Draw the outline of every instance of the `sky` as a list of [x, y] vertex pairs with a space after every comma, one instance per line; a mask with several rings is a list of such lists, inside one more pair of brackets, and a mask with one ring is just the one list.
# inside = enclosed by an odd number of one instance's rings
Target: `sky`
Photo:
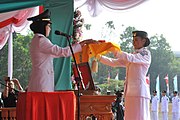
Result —
[[[118, 43], [119, 39], [118, 40], [118, 35], [125, 30], [125, 28], [129, 26], [134, 27], [138, 30], [143, 30], [147, 32], [149, 37], [156, 35], [156, 34], [160, 36], [162, 33], [170, 45], [173, 51], [180, 51], [180, 40], [179, 36], [180, 28], [180, 19], [179, 15], [180, 7], [180, 0], [147, 0], [147, 1], [133, 8], [127, 10], [115, 11], [105, 10], [96, 17], [91, 17], [87, 11], [85, 7], [80, 8], [81, 12], [82, 12], [82, 16], [85, 20], [85, 24], [88, 24], [87, 23], [92, 25], [91, 30], [92, 31], [84, 31], [83, 34], [84, 35], [83, 39], [91, 38], [96, 39], [102, 39], [100, 32], [102, 31], [102, 29], [107, 21], [114, 21], [115, 29], [116, 27], [115, 33], [112, 38], [108, 38], [106, 39], [111, 39], [111, 41]], [[124, 25], [123, 27], [121, 26]]]

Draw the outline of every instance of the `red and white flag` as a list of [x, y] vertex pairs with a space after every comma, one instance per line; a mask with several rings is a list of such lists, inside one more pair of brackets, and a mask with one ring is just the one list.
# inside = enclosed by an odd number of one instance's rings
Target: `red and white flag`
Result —
[[169, 81], [168, 74], [167, 74], [164, 79], [165, 79], [167, 90], [167, 94], [169, 97]]

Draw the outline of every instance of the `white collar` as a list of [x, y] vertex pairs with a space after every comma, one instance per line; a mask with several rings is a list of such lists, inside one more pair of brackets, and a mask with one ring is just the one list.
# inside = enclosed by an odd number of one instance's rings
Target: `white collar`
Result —
[[135, 49], [135, 52], [138, 53], [139, 53], [146, 49], [147, 48], [143, 47], [139, 49]]

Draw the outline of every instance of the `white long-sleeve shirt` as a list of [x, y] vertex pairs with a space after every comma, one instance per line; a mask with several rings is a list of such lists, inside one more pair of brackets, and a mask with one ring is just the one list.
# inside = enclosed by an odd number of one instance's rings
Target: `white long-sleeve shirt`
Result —
[[99, 61], [103, 63], [104, 64], [114, 67], [126, 67], [126, 76], [125, 87], [125, 91], [124, 95], [127, 96], [139, 96], [147, 98], [151, 99], [150, 98], [150, 93], [148, 84], [146, 82], [146, 75], [148, 71], [151, 61], [151, 56], [150, 51], [145, 48], [141, 48], [141, 49], [136, 50], [136, 52], [132, 54], [130, 53], [123, 52], [115, 54], [116, 58], [116, 59], [105, 57], [107, 56], [102, 56]]
[[177, 95], [176, 97], [173, 97], [172, 100], [172, 112], [180, 112], [180, 99]]
[[[53, 58], [64, 57], [72, 56], [71, 55], [70, 47], [65, 47], [63, 48], [56, 45], [53, 45], [48, 38], [41, 34], [35, 34], [31, 42], [30, 47], [30, 52], [32, 64], [32, 69], [28, 85], [28, 93], [29, 91], [44, 92], [50, 92], [54, 91], [54, 75], [53, 62]], [[76, 44], [72, 46], [74, 53], [82, 51], [81, 45], [80, 44]]]
[[158, 95], [154, 96], [153, 95], [151, 107], [151, 111], [158, 112], [159, 102], [159, 98], [156, 96]]
[[161, 112], [168, 112], [168, 108], [169, 98], [167, 96], [163, 96], [161, 99]]

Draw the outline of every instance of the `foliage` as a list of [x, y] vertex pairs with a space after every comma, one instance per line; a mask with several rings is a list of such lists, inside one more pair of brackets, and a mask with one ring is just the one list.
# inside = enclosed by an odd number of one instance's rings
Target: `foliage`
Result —
[[149, 48], [151, 52], [152, 58], [151, 66], [150, 67], [149, 72], [151, 76], [151, 83], [154, 83], [151, 86], [152, 89], [155, 88], [155, 80], [158, 75], [160, 76], [160, 79], [161, 89], [165, 90], [166, 88], [164, 77], [168, 74], [170, 78], [172, 74], [171, 69], [172, 62], [175, 58], [173, 52], [172, 53], [171, 48], [169, 44], [168, 42], [167, 44], [165, 37], [164, 39], [163, 35], [157, 36], [159, 35], [155, 35], [150, 38], [151, 41], [150, 48]]
[[180, 71], [180, 58], [174, 58], [170, 64], [168, 65], [171, 67], [170, 70], [172, 72], [172, 76], [179, 75]]
[[90, 30], [92, 25], [90, 24], [84, 24], [84, 27], [87, 29], [85, 30]]
[[123, 32], [123, 34], [120, 34], [120, 46], [122, 51], [131, 52], [132, 52], [133, 48], [132, 43], [132, 31], [136, 30], [135, 29], [134, 27], [127, 27]]
[[113, 21], [109, 21], [107, 22], [106, 22], [104, 27], [102, 29], [101, 34], [101, 38], [107, 40], [107, 41], [111, 41], [113, 37], [115, 34], [115, 27]]
[[114, 90], [123, 90], [124, 89], [123, 85], [124, 87], [124, 81], [122, 80], [118, 80], [110, 79], [110, 80], [109, 84], [105, 83], [104, 84], [100, 84], [98, 85], [101, 89], [101, 94], [105, 94], [103, 95], [107, 94], [107, 90], [112, 92], [110, 93], [113, 94], [114, 94]]
[[[13, 36], [13, 62], [13, 77], [18, 78], [20, 82], [23, 87], [25, 88], [27, 84], [28, 79], [30, 71], [31, 71], [31, 64], [29, 52], [29, 45], [30, 41], [32, 38], [32, 33], [30, 33], [26, 36], [19, 34], [14, 33]], [[3, 63], [0, 67], [4, 69], [1, 69], [0, 74], [3, 77], [8, 75], [8, 64], [7, 66], [8, 60], [8, 45], [7, 43], [1, 51], [0, 50], [1, 60], [0, 58], [0, 63]], [[1, 79], [3, 79], [2, 77]]]

